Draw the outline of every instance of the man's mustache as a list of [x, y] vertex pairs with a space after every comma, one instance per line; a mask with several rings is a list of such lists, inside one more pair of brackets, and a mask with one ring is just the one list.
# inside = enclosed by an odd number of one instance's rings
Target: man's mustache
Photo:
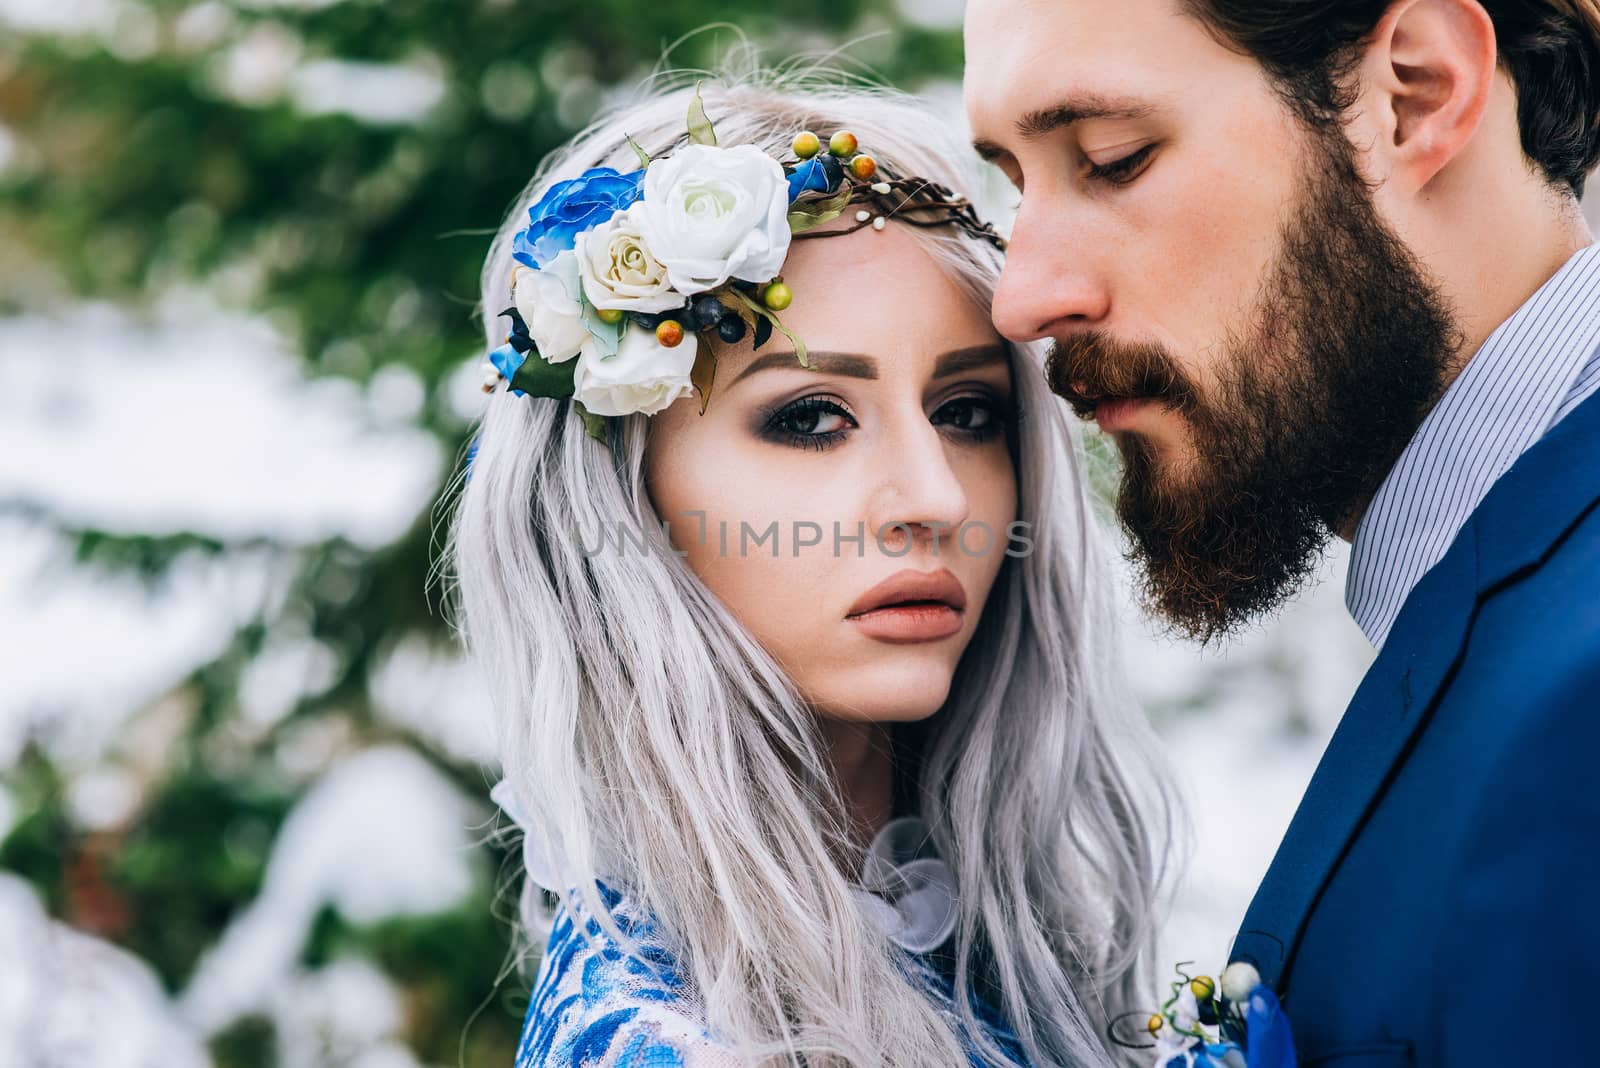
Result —
[[1092, 418], [1098, 403], [1120, 400], [1150, 400], [1180, 411], [1191, 411], [1196, 401], [1195, 389], [1174, 359], [1158, 345], [1122, 342], [1102, 332], [1091, 332], [1052, 342], [1044, 370], [1051, 390], [1064, 399], [1082, 419]]

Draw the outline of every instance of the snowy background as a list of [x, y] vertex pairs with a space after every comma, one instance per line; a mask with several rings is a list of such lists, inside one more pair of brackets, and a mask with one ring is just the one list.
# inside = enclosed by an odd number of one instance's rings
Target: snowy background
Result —
[[[383, 364], [346, 338], [323, 345], [311, 374], [304, 336], [264, 298], [266, 264], [295, 254], [296, 234], [282, 235], [205, 270], [144, 279], [137, 300], [96, 292], [41, 260], [0, 265], [0, 426], [0, 843], [0, 997], [0, 1065], [170, 1066], [244, 1064], [393, 1066], [488, 1062], [504, 1045], [456, 1046], [466, 1022], [415, 961], [467, 955], [439, 974], [480, 973], [491, 989], [504, 959], [466, 953], [475, 943], [414, 933], [452, 910], [498, 924], [488, 785], [494, 778], [483, 693], [474, 675], [419, 627], [373, 647], [350, 694], [347, 639], [321, 625], [324, 608], [360, 602], [362, 566], [433, 522], [440, 489], [456, 461], [451, 443], [482, 405], [465, 311], [447, 369], [431, 376], [406, 363]], [[1162, 638], [1131, 606], [1124, 622], [1139, 693], [1170, 747], [1192, 805], [1195, 854], [1174, 899], [1164, 958], [1218, 963], [1327, 740], [1372, 654], [1341, 605], [1345, 552], [1336, 546], [1319, 581], [1275, 622], [1216, 652]], [[193, 59], [208, 92], [239, 105], [382, 128], [421, 127], [452, 106], [451, 71], [424, 49], [386, 63], [310, 53], [287, 11], [333, 6], [315, 1], [149, 5], [121, 0], [0, 0], [0, 192], [48, 166], [45, 149], [5, 121], [29, 83], [20, 40], [60, 45], [72, 61], [138, 64], [172, 49]], [[486, 106], [526, 113], [544, 98], [570, 129], [604, 97], [596, 80], [559, 51], [540, 68], [544, 90], [497, 66], [484, 79]], [[202, 854], [186, 855], [181, 833], [155, 837], [173, 781], [199, 778], [234, 808]], [[832, 40], [887, 26], [946, 41], [961, 11], [955, 0], [870, 7]], [[198, 924], [204, 948], [178, 955], [189, 866], [195, 879], [234, 887]], [[378, 311], [389, 329], [412, 329], [425, 299], [402, 289]], [[498, 1035], [515, 1034], [516, 999], [489, 996], [478, 1006]], [[203, 204], [171, 224], [200, 234], [221, 224]], [[133, 859], [148, 857], [151, 898], [129, 890]], [[931, 82], [927, 99], [958, 114], [954, 86]], [[206, 681], [231, 662], [220, 703]], [[419, 590], [427, 583], [426, 560], [402, 576]], [[303, 580], [318, 566], [314, 599]]]
[[[63, 320], [21, 317], [0, 324], [0, 493], [13, 493], [96, 525], [200, 531], [241, 547], [220, 557], [177, 567], [157, 586], [63, 565], [59, 536], [19, 515], [1, 523], [0, 636], [6, 686], [0, 694], [0, 765], [15, 759], [26, 739], [41, 740], [69, 773], [71, 814], [84, 828], [115, 828], [133, 814], [142, 792], [135, 750], [156, 763], [183, 713], [161, 701], [172, 681], [217, 655], [221, 637], [280, 596], [281, 544], [334, 532], [374, 544], [394, 536], [427, 506], [442, 460], [429, 437], [409, 432], [383, 392], [298, 381], [294, 361], [260, 323], [207, 322], [190, 306], [166, 321], [140, 326], [98, 306]], [[316, 912], [327, 903], [358, 921], [449, 907], [471, 887], [467, 855], [488, 814], [486, 795], [466, 796], [408, 748], [366, 746], [341, 757], [342, 741], [307, 728], [278, 750], [281, 761], [316, 777], [275, 838], [260, 897], [233, 922], [182, 992], [172, 1000], [109, 946], [44, 925], [44, 913], [24, 882], [0, 875], [0, 956], [33, 964], [0, 976], [0, 1029], [66, 1006], [48, 968], [109, 968], [100, 992], [150, 1017], [152, 1043], [191, 1031], [209, 1036], [250, 1011], [290, 1017], [328, 1015], [330, 1028], [360, 1016], [377, 1032], [397, 1011], [379, 973], [356, 966], [286, 984]], [[1193, 809], [1196, 855], [1176, 900], [1166, 958], [1218, 961], [1334, 726], [1372, 654], [1342, 608], [1343, 551], [1331, 556], [1322, 581], [1275, 622], [1216, 652], [1161, 637], [1130, 605], [1125, 622], [1135, 680], [1180, 769]], [[470, 761], [492, 758], [483, 694], [470, 669], [428, 650], [398, 648], [374, 677], [378, 711]], [[328, 651], [286, 639], [252, 663], [240, 695], [240, 731], [264, 732], [327, 672]], [[65, 351], [103, 387], [86, 395], [53, 372]], [[481, 403], [474, 382], [460, 389], [465, 409]], [[14, 808], [0, 792], [0, 835]], [[334, 994], [352, 999], [349, 1012], [331, 1007]], [[270, 534], [273, 550], [250, 548]]]

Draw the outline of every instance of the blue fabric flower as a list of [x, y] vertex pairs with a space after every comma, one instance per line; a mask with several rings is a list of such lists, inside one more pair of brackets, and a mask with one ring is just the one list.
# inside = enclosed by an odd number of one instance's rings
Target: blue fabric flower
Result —
[[537, 270], [563, 252], [574, 248], [576, 235], [602, 223], [640, 199], [644, 169], [623, 175], [612, 168], [596, 168], [585, 172], [576, 178], [556, 183], [529, 209], [530, 225], [514, 236], [512, 258]]
[[1197, 1046], [1192, 1052], [1195, 1058], [1194, 1063], [1195, 1068], [1231, 1068], [1239, 1064], [1242, 1054], [1238, 1047], [1230, 1042], [1218, 1042]]
[[1252, 992], [1245, 1007], [1248, 1062], [1248, 1068], [1297, 1068], [1297, 1059], [1288, 1019], [1272, 989], [1260, 984]]
[[1173, 1055], [1163, 1063], [1162, 1068], [1251, 1068], [1252, 1062], [1248, 1066], [1244, 1054], [1237, 1044], [1226, 1041], [1210, 1043], [1196, 1041], [1179, 1052]]
[[488, 355], [488, 360], [507, 381], [512, 379], [527, 357], [526, 350], [519, 350], [517, 346], [509, 342], [491, 351]]
[[830, 193], [835, 191], [842, 176], [842, 169], [837, 160], [824, 156], [802, 161], [787, 177], [791, 204], [804, 192], [811, 191]]

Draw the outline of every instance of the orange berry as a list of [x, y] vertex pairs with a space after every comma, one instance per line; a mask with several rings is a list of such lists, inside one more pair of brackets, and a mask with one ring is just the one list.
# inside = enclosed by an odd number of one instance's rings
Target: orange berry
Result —
[[875, 175], [877, 171], [877, 165], [875, 159], [868, 155], [857, 155], [851, 160], [849, 165], [852, 173], [857, 179], [864, 181], [870, 181]]
[[849, 131], [842, 130], [834, 133], [830, 139], [829, 146], [830, 153], [838, 157], [846, 157], [854, 155], [858, 149], [858, 141], [856, 135]]
[[664, 347], [672, 348], [677, 346], [684, 340], [684, 330], [682, 325], [675, 320], [667, 319], [657, 325], [655, 332], [658, 343]]

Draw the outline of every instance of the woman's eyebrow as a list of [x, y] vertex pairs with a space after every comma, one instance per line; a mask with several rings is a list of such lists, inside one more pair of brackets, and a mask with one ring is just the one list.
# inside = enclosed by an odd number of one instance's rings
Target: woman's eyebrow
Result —
[[936, 359], [933, 374], [935, 379], [949, 376], [975, 369], [1008, 362], [1008, 353], [1004, 346], [992, 343], [955, 350], [943, 354]]
[[[858, 354], [810, 351], [807, 357], [814, 371], [864, 379], [876, 379], [878, 375], [876, 360], [869, 356]], [[779, 367], [799, 367], [795, 351], [776, 351], [766, 353], [753, 360], [743, 368], [729, 386], [758, 371]]]
[[[973, 369], [1007, 361], [1008, 357], [1004, 347], [997, 344], [985, 344], [946, 352], [937, 358], [933, 373], [934, 378], [946, 377]], [[877, 360], [865, 354], [811, 351], [808, 356], [812, 371], [870, 380], [878, 379]], [[729, 385], [759, 371], [775, 368], [793, 368], [799, 366], [794, 351], [775, 351], [761, 354], [744, 367]]]

